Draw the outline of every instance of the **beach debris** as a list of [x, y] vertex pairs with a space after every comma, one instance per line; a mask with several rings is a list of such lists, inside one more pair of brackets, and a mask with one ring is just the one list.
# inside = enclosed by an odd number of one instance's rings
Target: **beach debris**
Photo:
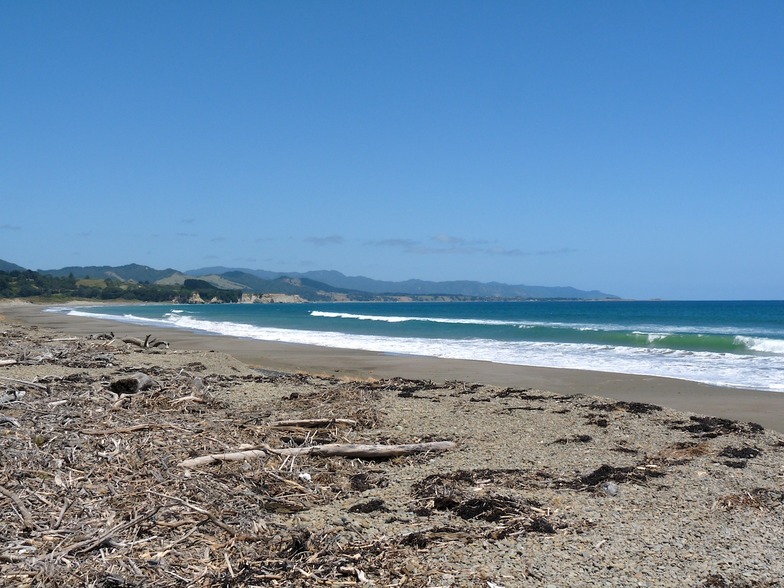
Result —
[[429, 380], [400, 378], [402, 377], [394, 377], [396, 378], [382, 379], [365, 383], [364, 386], [366, 390], [391, 391], [397, 391], [400, 398], [409, 398], [419, 399], [423, 398], [415, 395], [416, 392], [439, 389], [441, 386]]
[[10, 390], [12, 391], [5, 393], [7, 394], [0, 395], [0, 407], [13, 403], [18, 401], [26, 395], [26, 392], [23, 390]]
[[592, 441], [592, 436], [585, 434], [578, 434], [570, 437], [566, 437], [558, 438], [550, 444], [557, 444], [564, 445], [572, 443], [587, 443]]
[[611, 403], [596, 401], [589, 404], [590, 408], [607, 412], [617, 411], [621, 411], [639, 415], [645, 415], [654, 412], [662, 411], [662, 406], [639, 402], [616, 401]]
[[85, 336], [87, 340], [100, 340], [112, 342], [116, 338], [114, 332], [110, 331], [109, 333], [101, 333], [89, 335]]
[[18, 420], [12, 417], [7, 416], [3, 415], [0, 415], [0, 426], [4, 426], [19, 427], [20, 425]]
[[148, 390], [154, 387], [161, 387], [151, 376], [141, 372], [132, 374], [118, 378], [111, 382], [109, 389], [116, 394], [120, 395], [127, 394], [135, 394], [139, 392]]
[[[655, 575], [648, 542], [634, 542], [637, 534], [659, 543], [681, 577], [689, 574], [699, 582], [714, 570], [722, 570], [712, 586], [773, 586], [783, 576], [777, 558], [784, 499], [776, 477], [763, 489], [751, 468], [723, 476], [712, 467], [724, 447], [752, 463], [752, 446], [763, 447], [765, 463], [779, 473], [784, 438], [772, 431], [749, 440], [746, 429], [727, 432], [724, 440], [696, 439], [669, 429], [674, 420], [626, 418], [625, 413], [605, 414], [613, 431], [594, 429], [591, 444], [573, 445], [589, 411], [584, 396], [566, 400], [532, 392], [495, 397], [496, 388], [470, 386], [471, 395], [493, 403], [472, 404], [457, 382], [415, 394], [442, 402], [430, 413], [395, 394], [410, 385], [399, 381], [348, 381], [296, 374], [236, 370], [201, 352], [164, 350], [142, 356], [132, 345], [113, 348], [114, 366], [109, 368], [103, 342], [67, 337], [53, 345], [52, 338], [21, 330], [0, 339], [0, 356], [19, 355], [19, 365], [6, 367], [0, 395], [26, 391], [24, 398], [3, 405], [0, 424], [0, 585], [28, 588], [39, 586], [91, 586], [137, 588], [288, 586], [512, 586], [529, 577], [531, 585], [582, 585], [584, 578], [623, 585], [632, 566], [661, 586], [677, 586], [680, 579]], [[322, 446], [389, 447], [442, 441], [462, 449], [441, 454], [430, 451], [382, 459], [316, 454]], [[683, 544], [662, 544], [656, 520], [675, 521], [686, 512], [696, 524], [674, 538], [688, 540], [693, 559], [677, 558]], [[109, 382], [142, 373], [156, 383], [142, 393], [124, 394], [124, 409], [114, 411]], [[215, 461], [213, 467], [185, 468], [177, 464], [204, 455], [265, 450], [253, 459]], [[758, 559], [734, 563], [727, 548], [699, 539], [716, 535], [714, 527], [735, 546], [760, 548]], [[510, 417], [503, 407], [542, 406], [546, 409]], [[568, 444], [542, 443], [542, 431], [558, 431], [546, 440], [563, 435]], [[672, 488], [645, 482], [667, 473]], [[556, 407], [572, 410], [572, 416], [554, 416]], [[668, 410], [668, 418], [695, 424]], [[611, 499], [613, 484], [624, 501]], [[639, 511], [652, 518], [641, 525]], [[44, 363], [29, 363], [52, 352]]]
[[379, 511], [388, 512], [389, 510], [386, 506], [384, 500], [378, 498], [374, 498], [364, 502], [358, 503], [348, 508], [348, 513], [361, 513], [366, 514]]
[[759, 449], [751, 447], [738, 447], [726, 446], [719, 454], [720, 457], [725, 457], [737, 459], [749, 459], [758, 457], [762, 453]]
[[734, 433], [738, 434], [755, 435], [763, 432], [764, 428], [759, 424], [751, 422], [745, 423], [723, 418], [708, 416], [690, 416], [688, 422], [682, 422], [674, 423], [672, 428], [685, 431], [702, 438], [715, 438], [720, 436]]
[[169, 343], [165, 341], [161, 340], [160, 341], [148, 334], [144, 340], [133, 337], [128, 337], [121, 339], [125, 343], [134, 345], [143, 349], [163, 347], [169, 349]]
[[450, 450], [456, 447], [456, 443], [449, 441], [432, 442], [394, 445], [350, 444], [331, 444], [303, 447], [293, 447], [276, 449], [265, 445], [258, 449], [252, 449], [241, 451], [216, 454], [210, 454], [182, 461], [177, 466], [185, 468], [192, 468], [210, 464], [220, 461], [242, 461], [266, 456], [272, 454], [287, 456], [344, 457], [364, 459], [383, 459], [433, 451], [437, 452]]
[[327, 418], [315, 418], [313, 419], [294, 419], [274, 421], [269, 423], [269, 426], [275, 428], [285, 428], [298, 427], [311, 428], [328, 427], [340, 425], [352, 426], [353, 427], [358, 425], [357, 421], [353, 419]]
[[569, 482], [565, 482], [564, 486], [580, 490], [592, 490], [597, 488], [608, 482], [620, 482], [643, 483], [649, 478], [656, 478], [664, 476], [667, 473], [661, 469], [658, 463], [644, 463], [636, 466], [627, 466], [617, 467], [604, 464], [590, 473]]
[[609, 496], [616, 496], [618, 493], [618, 488], [617, 483], [610, 481], [604, 483], [601, 487], [605, 494]]
[[431, 543], [438, 542], [452, 542], [471, 543], [478, 538], [469, 531], [450, 526], [441, 526], [425, 530], [413, 532], [404, 536], [401, 541], [402, 545], [414, 547], [418, 549], [423, 549], [428, 547]]
[[711, 454], [712, 450], [708, 442], [703, 441], [699, 442], [678, 442], [662, 449], [650, 458], [657, 462], [661, 462], [667, 465], [681, 465], [687, 463], [693, 459]]
[[0, 381], [10, 382], [9, 383], [36, 389], [49, 393], [50, 391], [49, 386], [35, 382], [13, 378], [6, 377], [0, 376]]
[[740, 493], [720, 497], [712, 506], [713, 509], [730, 510], [738, 508], [752, 508], [762, 510], [771, 510], [780, 507], [784, 502], [784, 491], [758, 487], [752, 490]]
[[0, 494], [10, 499], [18, 511], [23, 523], [23, 528], [26, 532], [37, 528], [37, 526], [30, 511], [23, 502], [18, 495], [0, 485]]
[[[414, 513], [420, 516], [429, 516], [435, 511], [448, 511], [467, 521], [490, 523], [482, 532], [485, 537], [497, 539], [529, 533], [556, 534], [556, 526], [548, 520], [551, 510], [535, 500], [503, 494], [497, 486], [507, 481], [506, 473], [515, 476], [515, 472], [495, 472], [488, 470], [479, 470], [473, 471], [459, 470], [448, 474], [434, 474], [415, 483], [412, 488], [412, 494], [416, 500], [412, 508]], [[559, 523], [558, 529], [566, 526]]]

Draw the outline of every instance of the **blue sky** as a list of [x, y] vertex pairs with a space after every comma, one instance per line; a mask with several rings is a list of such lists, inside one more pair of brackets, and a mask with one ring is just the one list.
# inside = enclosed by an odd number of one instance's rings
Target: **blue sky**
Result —
[[596, 289], [630, 298], [711, 299], [784, 299], [784, 3], [707, 1], [487, 2], [440, 1], [220, 2], [34, 2], [10, 0], [0, 3], [0, 258], [34, 269], [136, 263], [184, 270], [216, 265], [287, 271], [330, 269], [380, 279], [460, 279]]

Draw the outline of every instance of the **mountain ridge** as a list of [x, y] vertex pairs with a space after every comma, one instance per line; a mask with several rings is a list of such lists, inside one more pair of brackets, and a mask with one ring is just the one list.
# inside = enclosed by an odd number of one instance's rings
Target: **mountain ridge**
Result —
[[[364, 276], [348, 276], [336, 270], [319, 270], [304, 272], [277, 272], [268, 270], [214, 266], [182, 271], [169, 268], [161, 270], [145, 265], [133, 263], [120, 266], [68, 266], [60, 269], [36, 270], [42, 274], [63, 277], [72, 276], [77, 279], [94, 278], [115, 281], [168, 285], [175, 284], [181, 285], [189, 278], [196, 277], [221, 289], [241, 290], [246, 293], [299, 295], [308, 300], [342, 300], [401, 299], [408, 297], [427, 299], [442, 297], [453, 299], [564, 299], [594, 300], [620, 299], [616, 296], [596, 290], [582, 290], [569, 286], [536, 286], [467, 280], [435, 281], [412, 279], [401, 281], [378, 280]], [[0, 271], [25, 271], [23, 267], [0, 259]]]
[[441, 295], [482, 297], [487, 298], [560, 298], [597, 299], [618, 299], [618, 296], [595, 290], [586, 291], [569, 286], [535, 286], [507, 284], [499, 282], [483, 282], [467, 280], [441, 281], [432, 281], [416, 279], [401, 281], [392, 281], [378, 280], [362, 276], [348, 276], [336, 270], [320, 270], [304, 272], [275, 272], [267, 270], [255, 270], [247, 268], [229, 268], [221, 265], [185, 271], [188, 275], [198, 276], [210, 274], [224, 275], [229, 272], [236, 275], [237, 272], [253, 275], [259, 278], [268, 280], [283, 277], [305, 278], [346, 290], [364, 292], [382, 295], [404, 295], [437, 296]]

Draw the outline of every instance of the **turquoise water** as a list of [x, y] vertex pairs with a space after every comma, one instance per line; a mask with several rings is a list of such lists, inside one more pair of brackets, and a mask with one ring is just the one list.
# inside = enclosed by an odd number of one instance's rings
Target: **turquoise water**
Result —
[[492, 361], [500, 363], [581, 369], [673, 377], [725, 386], [784, 392], [784, 301], [679, 302], [538, 302], [409, 303], [354, 303], [246, 305], [162, 305], [55, 308], [50, 310], [101, 317], [111, 320], [172, 327], [213, 334], [374, 351]]

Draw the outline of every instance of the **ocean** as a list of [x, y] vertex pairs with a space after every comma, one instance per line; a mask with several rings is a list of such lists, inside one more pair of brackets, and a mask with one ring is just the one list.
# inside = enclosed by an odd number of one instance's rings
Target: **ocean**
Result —
[[334, 303], [182, 305], [164, 304], [124, 306], [52, 307], [50, 311], [132, 323], [170, 327], [208, 334], [402, 354], [491, 361], [496, 363], [575, 369], [670, 377], [722, 386], [784, 392], [784, 301], [529, 301], [512, 302]]

